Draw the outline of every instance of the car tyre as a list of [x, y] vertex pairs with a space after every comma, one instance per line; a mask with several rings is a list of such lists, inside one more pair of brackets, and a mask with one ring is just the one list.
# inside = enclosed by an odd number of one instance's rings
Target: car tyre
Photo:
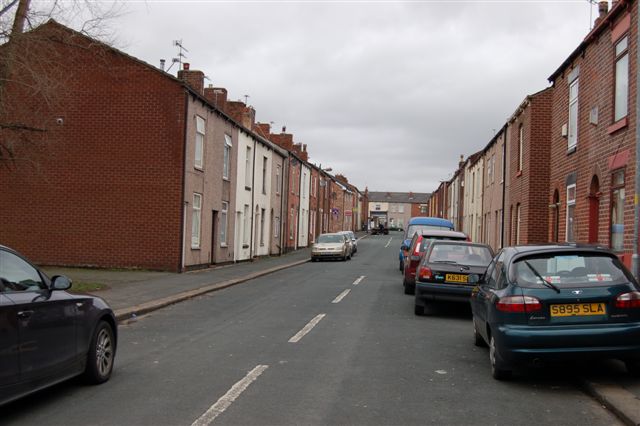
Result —
[[504, 366], [499, 358], [496, 345], [495, 340], [493, 336], [490, 337], [489, 351], [489, 355], [491, 366], [491, 373], [493, 378], [497, 380], [506, 380], [510, 378], [512, 372], [509, 370], [504, 368]]
[[472, 319], [473, 327], [474, 345], [478, 347], [485, 347], [487, 346], [485, 341], [484, 340], [484, 339], [477, 330], [475, 319], [475, 318]]
[[425, 310], [423, 306], [418, 305], [414, 305], [414, 314], [417, 316], [424, 316], [425, 312]]
[[97, 325], [94, 331], [87, 356], [87, 361], [84, 373], [84, 377], [87, 382], [93, 384], [98, 384], [106, 382], [110, 377], [113, 369], [116, 347], [115, 336], [111, 325], [105, 321], [100, 321]]
[[404, 272], [404, 265], [402, 260], [400, 260], [399, 263], [399, 271]]
[[409, 295], [414, 295], [415, 293], [415, 287], [411, 286], [405, 279], [403, 282], [404, 290], [404, 294]]
[[636, 377], [640, 377], [640, 360], [638, 359], [629, 359], [631, 360], [626, 360], [624, 361], [627, 371], [631, 376]]

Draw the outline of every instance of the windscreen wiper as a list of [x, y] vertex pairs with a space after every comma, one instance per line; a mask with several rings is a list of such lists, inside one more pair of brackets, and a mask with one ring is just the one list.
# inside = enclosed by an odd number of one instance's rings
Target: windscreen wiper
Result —
[[559, 293], [561, 292], [560, 290], [557, 286], [550, 282], [545, 279], [527, 260], [524, 260], [524, 262], [538, 278], [542, 280], [543, 284]]
[[467, 265], [459, 264], [458, 262], [450, 260], [438, 260], [436, 261], [432, 261], [432, 263], [443, 263], [448, 264], [457, 265], [466, 270], [468, 270], [471, 268]]

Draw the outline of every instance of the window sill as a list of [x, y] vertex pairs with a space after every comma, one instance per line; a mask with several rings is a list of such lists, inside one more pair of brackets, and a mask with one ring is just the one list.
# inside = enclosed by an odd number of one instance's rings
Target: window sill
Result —
[[230, 182], [230, 179], [227, 177], [223, 177], [223, 181]]
[[247, 186], [245, 186], [245, 190], [251, 191], [251, 187]]
[[200, 246], [191, 246], [191, 250], [199, 250], [201, 249]]
[[522, 174], [522, 170], [520, 170], [516, 173], [516, 177], [518, 177], [522, 176], [523, 172]]
[[194, 166], [194, 170], [201, 172], [205, 172], [204, 171], [203, 167]]
[[224, 248], [228, 248], [228, 245], [226, 243], [222, 243], [221, 242], [220, 247]]
[[567, 155], [573, 154], [577, 149], [577, 145], [575, 145], [573, 146], [568, 148], [567, 153]]
[[242, 248], [245, 249], [249, 248], [249, 245], [247, 244], [243, 244]]
[[623, 118], [619, 120], [612, 125], [607, 128], [607, 133], [610, 135], [628, 126], [628, 119], [627, 117], [623, 117]]

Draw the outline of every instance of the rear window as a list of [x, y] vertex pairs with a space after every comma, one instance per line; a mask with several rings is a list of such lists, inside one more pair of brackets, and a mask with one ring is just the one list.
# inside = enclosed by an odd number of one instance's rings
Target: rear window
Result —
[[595, 254], [550, 254], [521, 259], [515, 261], [510, 271], [513, 280], [523, 287], [539, 287], [544, 286], [541, 278], [559, 287], [565, 286], [570, 287], [576, 285], [609, 285], [631, 281], [617, 258]]
[[340, 243], [344, 242], [344, 237], [340, 235], [320, 235], [318, 238], [317, 242], [320, 243]]
[[487, 246], [477, 245], [445, 244], [435, 244], [432, 249], [427, 262], [439, 263], [437, 262], [448, 263], [455, 263], [472, 266], [486, 266], [492, 261], [492, 255], [491, 251]]
[[427, 230], [450, 230], [453, 229], [447, 226], [427, 225], [410, 225], [407, 229], [407, 233], [404, 239], [411, 239], [416, 233], [421, 232]]

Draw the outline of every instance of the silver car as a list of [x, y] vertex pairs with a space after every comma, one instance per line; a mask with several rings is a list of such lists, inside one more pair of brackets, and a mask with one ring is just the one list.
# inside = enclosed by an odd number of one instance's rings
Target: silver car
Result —
[[341, 231], [338, 233], [346, 235], [349, 238], [351, 246], [351, 251], [352, 255], [356, 253], [357, 251], [357, 239], [353, 231]]
[[350, 259], [352, 254], [351, 239], [346, 235], [342, 233], [328, 233], [319, 235], [311, 250], [311, 260], [316, 261], [322, 259], [339, 259], [346, 260]]

